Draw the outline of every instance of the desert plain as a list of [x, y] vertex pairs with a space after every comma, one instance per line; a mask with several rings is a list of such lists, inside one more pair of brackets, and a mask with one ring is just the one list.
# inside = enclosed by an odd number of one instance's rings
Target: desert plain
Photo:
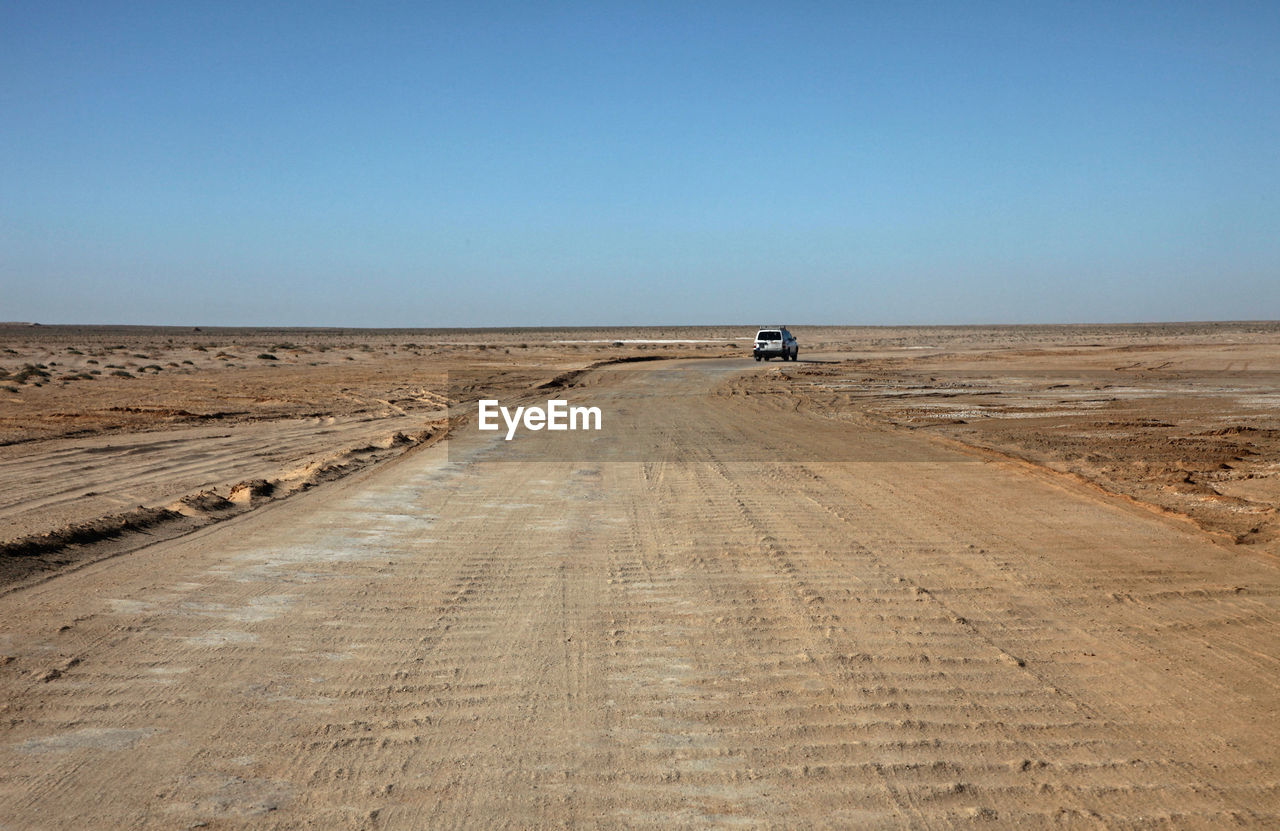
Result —
[[[1255, 826], [1280, 824], [1280, 323], [970, 327], [791, 327], [801, 342], [798, 362], [751, 361], [752, 326], [461, 330], [251, 329], [0, 325], [0, 828], [836, 827]], [[598, 404], [620, 430], [603, 449], [540, 433], [509, 443], [473, 429], [477, 397], [534, 402], [555, 395]]]

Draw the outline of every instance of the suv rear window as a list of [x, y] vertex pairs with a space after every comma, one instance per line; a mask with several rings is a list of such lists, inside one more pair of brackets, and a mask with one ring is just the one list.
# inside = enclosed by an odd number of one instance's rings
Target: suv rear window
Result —
[[761, 330], [757, 336], [757, 340], [780, 340], [782, 339], [780, 331], [774, 330]]

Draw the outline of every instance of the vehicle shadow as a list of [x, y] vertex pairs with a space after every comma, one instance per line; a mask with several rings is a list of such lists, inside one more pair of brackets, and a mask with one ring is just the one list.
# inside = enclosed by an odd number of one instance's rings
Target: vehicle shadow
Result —
[[[803, 358], [799, 358], [795, 361], [786, 361], [780, 362], [784, 365], [789, 365], [793, 363], [824, 364], [836, 364], [842, 361], [835, 359]], [[770, 361], [759, 362], [763, 363], [773, 364], [778, 362], [770, 359]], [[753, 360], [749, 355], [747, 360]]]

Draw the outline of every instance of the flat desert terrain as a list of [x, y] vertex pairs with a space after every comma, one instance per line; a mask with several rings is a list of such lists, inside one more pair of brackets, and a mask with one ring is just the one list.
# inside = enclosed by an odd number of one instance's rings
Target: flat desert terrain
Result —
[[[0, 325], [0, 828], [871, 827], [1276, 827], [1280, 814], [1280, 323], [1013, 327], [791, 327], [801, 342], [799, 362], [751, 361], [751, 327], [498, 330], [211, 329]], [[600, 408], [607, 428], [594, 435], [524, 431], [513, 440], [477, 429], [477, 398], [532, 405], [553, 397]]]

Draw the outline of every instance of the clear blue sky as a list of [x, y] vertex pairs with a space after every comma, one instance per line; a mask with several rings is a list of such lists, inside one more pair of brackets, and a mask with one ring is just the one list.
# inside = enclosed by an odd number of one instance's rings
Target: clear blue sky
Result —
[[42, 322], [396, 326], [722, 323], [945, 323], [1280, 318], [1280, 2], [1104, 2], [448, 3], [10, 2], [0, 7], [0, 319]]

